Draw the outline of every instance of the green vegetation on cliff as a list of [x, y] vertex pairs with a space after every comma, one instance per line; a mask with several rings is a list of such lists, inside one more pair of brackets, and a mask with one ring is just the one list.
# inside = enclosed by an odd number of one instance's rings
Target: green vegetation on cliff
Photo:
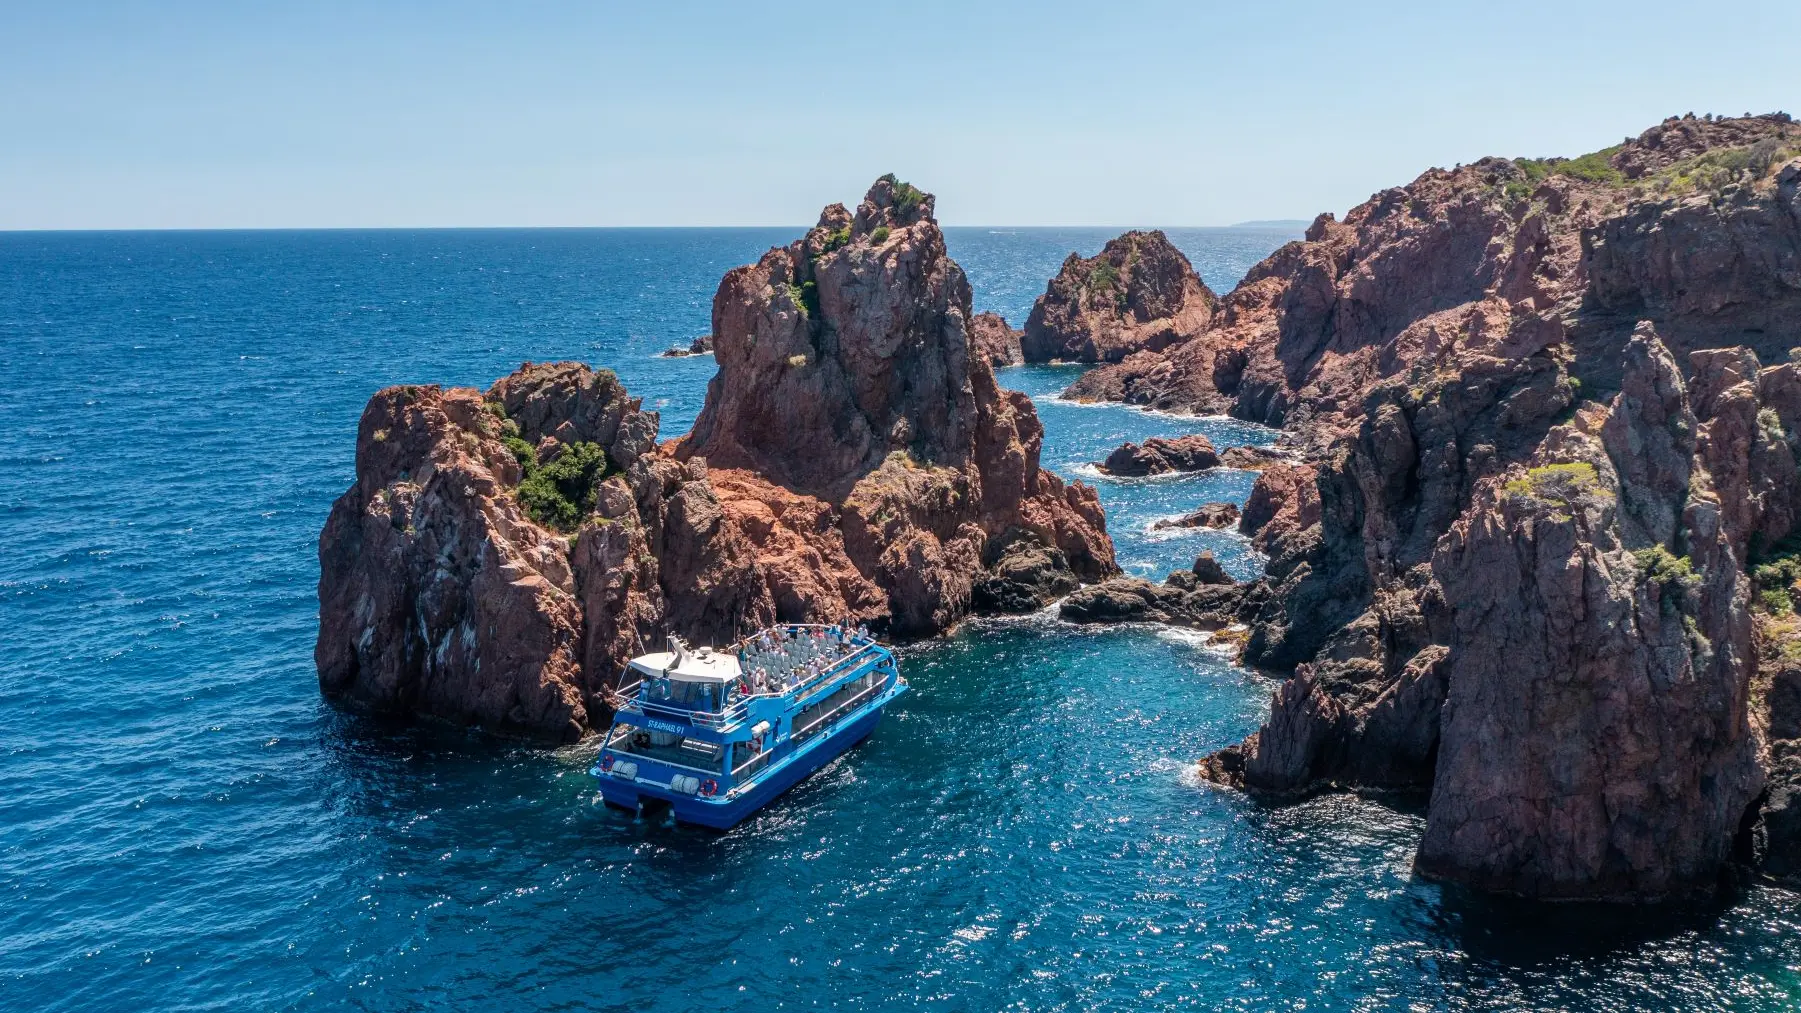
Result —
[[1552, 175], [1562, 175], [1586, 181], [1616, 186], [1624, 185], [1627, 181], [1623, 173], [1613, 167], [1610, 159], [1621, 150], [1620, 144], [1570, 159], [1558, 158], [1537, 159], [1525, 158], [1514, 159], [1513, 164], [1524, 173], [1524, 179], [1507, 182], [1505, 189], [1509, 196], [1526, 197], [1545, 179]]
[[1661, 588], [1661, 598], [1667, 603], [1679, 606], [1685, 597], [1698, 583], [1699, 578], [1694, 572], [1691, 559], [1685, 556], [1676, 556], [1661, 545], [1637, 550], [1633, 554], [1641, 579], [1647, 583]]
[[1646, 182], [1655, 189], [1675, 195], [1694, 192], [1717, 192], [1731, 184], [1739, 182], [1754, 182], [1763, 178], [1776, 166], [1801, 152], [1801, 145], [1787, 147], [1779, 138], [1766, 138], [1751, 145], [1733, 148], [1716, 149], [1675, 163], [1648, 177]]
[[892, 207], [897, 218], [911, 215], [924, 203], [925, 193], [908, 182], [899, 180], [893, 173], [887, 173], [879, 179], [890, 184], [892, 192]]
[[1560, 503], [1566, 505], [1589, 494], [1606, 495], [1594, 465], [1584, 462], [1549, 464], [1529, 469], [1523, 476], [1506, 482], [1503, 489], [1508, 495], [1542, 503]]
[[1750, 568], [1755, 602], [1760, 609], [1773, 615], [1786, 615], [1795, 611], [1795, 600], [1801, 580], [1801, 547], [1791, 540], [1779, 545], [1776, 551]]
[[593, 507], [596, 487], [607, 476], [619, 470], [600, 445], [590, 442], [578, 442], [568, 446], [550, 462], [540, 464], [536, 450], [526, 441], [516, 436], [508, 436], [502, 442], [521, 464], [524, 476], [516, 491], [517, 498], [529, 516], [538, 523], [563, 531], [573, 531]]

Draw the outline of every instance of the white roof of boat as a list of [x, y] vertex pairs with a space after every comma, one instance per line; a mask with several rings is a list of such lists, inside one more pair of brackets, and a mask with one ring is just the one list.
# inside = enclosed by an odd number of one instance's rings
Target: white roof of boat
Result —
[[742, 673], [740, 664], [735, 656], [725, 653], [717, 653], [708, 647], [695, 650], [669, 651], [646, 654], [633, 659], [633, 664], [654, 674], [666, 675], [670, 678], [685, 681], [729, 682], [739, 679]]

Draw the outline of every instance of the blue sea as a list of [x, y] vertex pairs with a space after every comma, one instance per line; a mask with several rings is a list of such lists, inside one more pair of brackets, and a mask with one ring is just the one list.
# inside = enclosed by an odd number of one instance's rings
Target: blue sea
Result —
[[[728, 835], [692, 830], [605, 809], [586, 771], [595, 747], [537, 750], [458, 731], [345, 716], [320, 702], [313, 667], [317, 536], [330, 503], [352, 480], [355, 422], [368, 395], [392, 382], [486, 385], [523, 361], [573, 358], [614, 368], [677, 435], [695, 418], [713, 362], [654, 355], [705, 331], [718, 276], [798, 232], [780, 229], [0, 234], [0, 902], [0, 1011], [313, 1010], [1086, 1010], [1791, 1009], [1801, 997], [1801, 905], [1792, 893], [1754, 886], [1717, 908], [1647, 913], [1499, 904], [1418, 880], [1409, 871], [1424, 801], [1333, 796], [1275, 807], [1196, 783], [1191, 761], [1257, 727], [1272, 687], [1195, 633], [1146, 627], [1082, 630], [1045, 616], [980, 621], [903, 653], [914, 689], [868, 741]], [[1200, 430], [1222, 444], [1268, 442], [1273, 433], [1243, 424], [1055, 402], [1075, 370], [1024, 366], [1000, 377], [1038, 400], [1049, 467], [1098, 483], [1124, 566], [1155, 577], [1210, 549], [1241, 577], [1260, 566], [1233, 533], [1150, 531], [1154, 520], [1249, 490], [1244, 473], [1130, 482], [1101, 480], [1090, 464], [1123, 440]], [[977, 306], [1018, 323], [1068, 251], [1096, 252], [1108, 231], [949, 229], [949, 247], [970, 274]], [[1292, 233], [1255, 229], [1171, 230], [1211, 286], [1222, 292]]]

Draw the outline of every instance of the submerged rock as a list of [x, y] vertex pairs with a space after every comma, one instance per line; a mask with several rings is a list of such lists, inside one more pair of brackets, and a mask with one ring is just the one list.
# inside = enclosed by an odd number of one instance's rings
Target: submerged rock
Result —
[[1221, 568], [1210, 552], [1199, 557], [1191, 570], [1172, 572], [1161, 585], [1136, 577], [1119, 577], [1077, 590], [1059, 605], [1059, 615], [1065, 620], [1078, 623], [1157, 622], [1216, 631], [1238, 622], [1246, 601], [1246, 589], [1236, 584]]
[[1234, 446], [1221, 451], [1220, 458], [1222, 466], [1247, 471], [1260, 471], [1279, 464], [1293, 463], [1293, 457], [1289, 453], [1271, 448], [1254, 446]]
[[1159, 520], [1152, 525], [1153, 529], [1164, 529], [1182, 527], [1224, 528], [1238, 524], [1240, 513], [1238, 505], [1228, 502], [1214, 502], [1205, 504], [1180, 518]]
[[694, 338], [687, 346], [674, 346], [659, 354], [665, 357], [683, 357], [707, 354], [711, 353], [713, 349], [713, 340], [712, 335], [708, 334]]
[[1036, 302], [1027, 320], [1021, 343], [1025, 361], [1117, 362], [1136, 351], [1162, 349], [1197, 335], [1214, 320], [1218, 300], [1195, 273], [1187, 258], [1159, 231], [1130, 231], [1112, 240], [1093, 259], [1071, 254]]
[[1097, 466], [1103, 473], [1123, 477], [1139, 477], [1176, 472], [1203, 471], [1219, 466], [1221, 459], [1210, 441], [1202, 434], [1190, 434], [1175, 438], [1151, 437], [1141, 445], [1128, 442], [1115, 450]]
[[928, 195], [887, 177], [873, 187], [855, 216], [833, 205], [806, 238], [726, 275], [714, 302], [717, 372], [693, 433], [659, 447], [657, 417], [627, 395], [611, 372], [569, 363], [525, 366], [487, 391], [392, 387], [372, 398], [359, 429], [356, 483], [336, 502], [321, 537], [320, 630], [316, 650], [321, 689], [329, 698], [370, 711], [425, 715], [539, 740], [570, 741], [608, 718], [606, 696], [627, 661], [672, 634], [718, 644], [776, 621], [865, 621], [899, 635], [938, 632], [975, 609], [1015, 611], [1043, 606], [1081, 583], [1118, 573], [1097, 494], [1039, 468], [1042, 429], [1028, 397], [999, 389], [986, 358], [970, 354], [968, 284], [945, 250]]

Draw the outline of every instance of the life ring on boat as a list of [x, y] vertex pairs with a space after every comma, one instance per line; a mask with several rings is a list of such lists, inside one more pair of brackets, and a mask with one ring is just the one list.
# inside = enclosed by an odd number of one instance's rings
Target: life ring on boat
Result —
[[614, 764], [614, 757], [610, 754], [602, 757], [599, 765], [602, 772], [610, 772]]
[[714, 796], [718, 790], [718, 784], [716, 780], [708, 779], [700, 783], [699, 790], [702, 795], [709, 797]]

